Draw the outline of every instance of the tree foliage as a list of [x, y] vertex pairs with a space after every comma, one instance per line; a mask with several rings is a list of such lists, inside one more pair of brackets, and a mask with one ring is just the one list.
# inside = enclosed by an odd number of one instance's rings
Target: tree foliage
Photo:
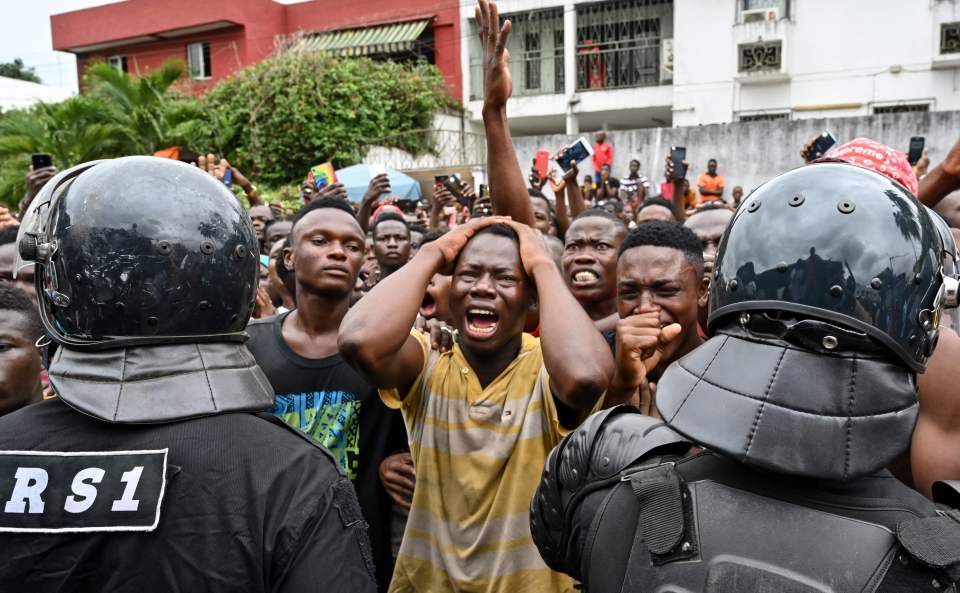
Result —
[[136, 77], [123, 72], [104, 62], [95, 63], [88, 67], [84, 76], [84, 84], [88, 95], [102, 99], [108, 110], [106, 118], [126, 131], [129, 137], [129, 154], [151, 154], [164, 147], [189, 139], [186, 135], [190, 122], [202, 117], [202, 112], [196, 99], [184, 96], [174, 91], [172, 86], [184, 75], [185, 67], [181, 60], [172, 59], [165, 62], [158, 68]]
[[360, 162], [373, 140], [417, 154], [431, 149], [423, 135], [408, 132], [432, 127], [434, 114], [451, 105], [440, 72], [433, 66], [377, 62], [364, 58], [334, 58], [315, 53], [291, 52], [259, 63], [222, 82], [206, 95], [207, 119], [206, 142], [266, 183], [275, 184], [300, 180], [310, 166], [330, 159], [339, 168]]
[[36, 83], [43, 83], [32, 67], [26, 67], [21, 58], [16, 58], [11, 62], [4, 62], [0, 63], [0, 76], [5, 77], [23, 80]]
[[225, 157], [266, 188], [299, 183], [310, 166], [330, 159], [340, 168], [360, 161], [371, 143], [393, 147], [417, 154], [432, 149], [428, 135], [414, 132], [432, 127], [434, 114], [454, 104], [447, 96], [442, 77], [433, 65], [410, 65], [353, 58], [334, 58], [312, 53], [287, 53], [246, 68], [220, 83], [201, 98], [184, 95], [175, 89], [185, 70], [182, 61], [170, 61], [136, 78], [105, 63], [92, 64], [85, 72], [82, 95], [54, 104], [41, 104], [0, 114], [0, 202], [15, 204], [23, 194], [25, 176], [32, 152], [48, 152], [60, 170], [89, 160], [133, 154], [150, 154], [173, 145]]

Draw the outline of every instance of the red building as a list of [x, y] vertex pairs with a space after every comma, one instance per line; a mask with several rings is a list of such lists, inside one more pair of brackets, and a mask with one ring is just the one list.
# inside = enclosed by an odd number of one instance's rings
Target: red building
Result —
[[450, 96], [461, 97], [460, 28], [458, 0], [362, 0], [348, 4], [340, 0], [318, 0], [286, 5], [267, 0], [127, 0], [122, 2], [51, 16], [53, 49], [77, 54], [79, 75], [92, 59], [106, 60], [119, 69], [135, 74], [147, 72], [172, 57], [183, 59], [188, 64], [189, 90], [201, 92], [236, 70], [272, 55], [278, 44], [290, 43], [291, 34], [300, 33], [297, 43], [322, 51], [344, 55], [368, 55], [375, 58], [424, 59], [437, 65], [446, 80]]

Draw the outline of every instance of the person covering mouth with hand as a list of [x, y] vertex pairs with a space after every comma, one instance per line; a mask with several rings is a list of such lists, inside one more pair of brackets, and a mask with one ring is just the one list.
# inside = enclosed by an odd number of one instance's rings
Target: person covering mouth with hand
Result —
[[673, 221], [648, 221], [630, 232], [620, 246], [617, 264], [617, 307], [620, 319], [617, 323], [615, 337], [609, 333], [604, 335], [615, 340], [616, 370], [604, 399], [605, 408], [626, 402], [638, 406], [645, 415], [656, 415], [655, 400], [657, 382], [666, 367], [703, 343], [697, 330], [698, 310], [707, 304], [709, 282], [703, 273], [704, 261], [700, 241], [693, 231]]
[[[503, 216], [473, 220], [424, 245], [402, 273], [385, 278], [349, 312], [340, 329], [339, 348], [345, 359], [380, 388], [385, 404], [402, 409], [417, 475], [411, 510], [390, 591], [572, 591], [571, 580], [546, 568], [534, 546], [528, 528], [530, 499], [538, 481], [537, 471], [553, 446], [597, 405], [613, 371], [612, 355], [599, 332], [569, 291], [539, 232]], [[431, 351], [429, 336], [411, 330], [429, 283], [436, 273], [452, 274], [449, 303], [451, 320], [458, 331], [458, 341], [450, 352]], [[537, 300], [541, 314], [540, 339], [523, 333], [526, 311]]]

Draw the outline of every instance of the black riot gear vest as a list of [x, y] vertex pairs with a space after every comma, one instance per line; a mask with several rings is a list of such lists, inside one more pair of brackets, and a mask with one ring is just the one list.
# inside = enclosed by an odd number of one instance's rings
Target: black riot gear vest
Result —
[[[955, 591], [960, 574], [960, 516], [960, 511], [939, 507], [883, 471], [845, 482], [789, 478], [755, 470], [705, 451], [689, 457], [681, 457], [689, 444], [658, 420], [642, 416], [634, 408], [620, 407], [596, 415], [568, 437], [551, 454], [531, 508], [531, 532], [548, 566], [582, 580], [586, 593], [734, 593], [764, 591], [783, 593], [891, 593]], [[638, 457], [620, 466], [632, 454]]]

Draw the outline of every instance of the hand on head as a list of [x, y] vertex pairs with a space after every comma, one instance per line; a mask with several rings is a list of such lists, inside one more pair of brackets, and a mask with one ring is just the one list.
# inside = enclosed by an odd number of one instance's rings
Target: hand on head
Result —
[[510, 222], [510, 217], [494, 216], [475, 218], [464, 224], [456, 227], [420, 250], [423, 251], [431, 246], [439, 251], [443, 260], [440, 267], [439, 272], [447, 275], [452, 274], [454, 264], [460, 252], [471, 238], [480, 230], [491, 225]]
[[519, 247], [521, 260], [524, 270], [528, 276], [533, 276], [533, 271], [538, 265], [545, 264], [556, 266], [555, 262], [543, 238], [543, 234], [538, 230], [525, 224], [507, 220], [507, 224], [514, 229], [519, 238]]

